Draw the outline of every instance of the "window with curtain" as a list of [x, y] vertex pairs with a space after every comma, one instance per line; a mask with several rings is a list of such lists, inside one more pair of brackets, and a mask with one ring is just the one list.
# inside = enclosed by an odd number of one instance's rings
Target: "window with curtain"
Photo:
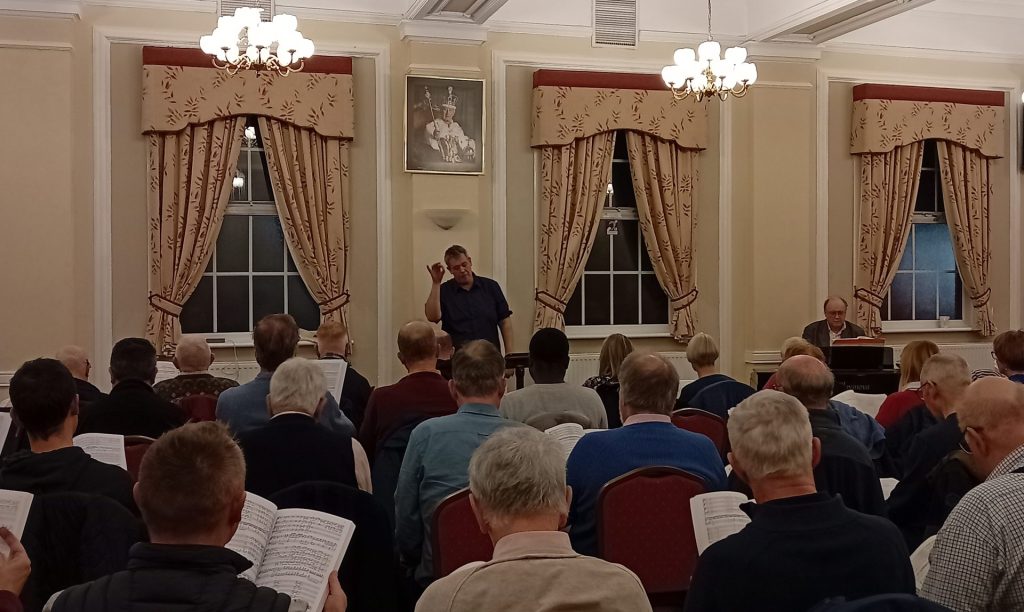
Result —
[[602, 337], [612, 332], [659, 335], [668, 333], [669, 313], [668, 299], [658, 281], [645, 246], [640, 228], [624, 131], [616, 131], [612, 172], [598, 233], [586, 264], [584, 274], [567, 304], [565, 318], [567, 335], [579, 337], [584, 334]]
[[924, 145], [924, 151], [920, 183], [910, 233], [905, 251], [889, 292], [882, 304], [881, 313], [883, 321], [892, 323], [882, 327], [890, 329], [934, 328], [941, 317], [948, 317], [948, 325], [958, 327], [968, 326], [964, 319], [964, 291], [956, 263], [950, 232], [946, 220], [936, 142], [928, 139]]
[[268, 314], [285, 312], [291, 314], [302, 329], [317, 329], [320, 321], [319, 309], [302, 280], [288, 250], [275, 203], [258, 123], [256, 117], [248, 117], [230, 199], [212, 257], [196, 290], [184, 305], [181, 317], [182, 332], [221, 335], [250, 332], [257, 321]]

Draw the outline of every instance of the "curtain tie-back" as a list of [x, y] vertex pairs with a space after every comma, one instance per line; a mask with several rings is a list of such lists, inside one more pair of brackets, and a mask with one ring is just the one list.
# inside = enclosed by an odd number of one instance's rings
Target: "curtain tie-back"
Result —
[[317, 303], [320, 308], [322, 315], [326, 315], [338, 310], [339, 310], [348, 304], [350, 300], [350, 295], [348, 291], [341, 292], [342, 293], [328, 299]]
[[885, 298], [865, 288], [857, 288], [854, 293], [854, 297], [868, 303], [874, 307], [880, 309]]
[[535, 300], [545, 306], [555, 311], [559, 314], [564, 315], [567, 303], [559, 299], [549, 292], [541, 290], [536, 290]]
[[970, 297], [972, 304], [975, 308], [982, 308], [986, 306], [989, 302], [991, 294], [991, 288], [987, 288], [984, 292], [979, 295], [971, 295]]
[[695, 286], [692, 290], [682, 296], [671, 298], [670, 302], [673, 312], [678, 312], [690, 306], [696, 299], [699, 293], [698, 289]]
[[175, 302], [163, 296], [156, 294], [149, 294], [149, 303], [155, 308], [173, 317], [180, 317], [184, 306]]

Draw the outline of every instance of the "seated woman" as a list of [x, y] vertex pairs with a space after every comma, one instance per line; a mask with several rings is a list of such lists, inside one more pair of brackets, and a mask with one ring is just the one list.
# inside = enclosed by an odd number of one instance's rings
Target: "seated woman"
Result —
[[916, 406], [923, 405], [923, 400], [920, 395], [920, 372], [923, 365], [929, 358], [939, 352], [938, 346], [931, 341], [911, 341], [903, 348], [900, 358], [900, 374], [899, 391], [888, 396], [879, 409], [875, 419], [883, 426], [888, 429], [895, 425], [909, 411]]
[[705, 333], [697, 333], [687, 345], [686, 356], [697, 375], [698, 379], [684, 386], [676, 403], [676, 409], [685, 408], [697, 408], [717, 415], [724, 419], [728, 419], [728, 410], [756, 392], [754, 389], [723, 374], [719, 373], [716, 365], [719, 355], [719, 350], [714, 340]]
[[623, 360], [634, 350], [629, 338], [621, 334], [615, 333], [608, 336], [602, 345], [599, 360], [599, 375], [587, 379], [582, 386], [594, 389], [601, 398], [607, 413], [609, 429], [621, 427], [622, 423], [619, 411], [619, 383], [617, 377], [619, 368]]

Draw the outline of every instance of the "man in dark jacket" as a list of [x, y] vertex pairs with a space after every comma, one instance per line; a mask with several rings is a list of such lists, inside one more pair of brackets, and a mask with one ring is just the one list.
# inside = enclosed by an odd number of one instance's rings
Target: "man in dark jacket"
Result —
[[829, 296], [823, 304], [823, 311], [825, 318], [807, 325], [803, 331], [802, 337], [812, 344], [821, 348], [829, 348], [836, 339], [856, 338], [865, 335], [863, 328], [847, 320], [848, 304], [844, 297], [838, 296]]
[[74, 378], [66, 367], [56, 360], [43, 358], [27, 362], [20, 367], [11, 380], [10, 391], [13, 418], [26, 431], [31, 449], [8, 456], [0, 470], [0, 488], [26, 491], [37, 495], [60, 492], [77, 492], [97, 494], [111, 498], [137, 514], [131, 491], [131, 477], [125, 470], [93, 459], [80, 448], [73, 446], [73, 436], [79, 419], [79, 405]]
[[340, 322], [332, 321], [322, 324], [316, 333], [315, 337], [317, 353], [320, 359], [343, 360], [348, 363], [344, 376], [341, 392], [341, 398], [349, 403], [346, 407], [344, 400], [339, 403], [353, 424], [356, 432], [360, 430], [367, 404], [373, 388], [367, 379], [355, 369], [349, 358], [351, 345], [347, 328]]
[[[149, 530], [151, 543], [139, 543], [132, 547], [127, 569], [92, 582], [72, 587], [54, 595], [43, 609], [48, 612], [130, 610], [239, 610], [285, 612], [307, 610], [307, 604], [265, 587], [259, 587], [237, 575], [252, 566], [246, 558], [223, 546], [229, 542], [239, 525], [245, 500], [245, 463], [241, 452], [223, 425], [212, 421], [188, 425], [167, 433], [151, 446], [142, 464], [135, 496]], [[331, 574], [325, 612], [345, 611], [346, 604], [335, 574]]]
[[80, 405], [88, 405], [107, 396], [89, 381], [92, 366], [87, 354], [80, 346], [68, 345], [58, 350], [56, 357], [71, 373], [74, 378], [79, 398]]
[[113, 388], [109, 396], [99, 400], [82, 411], [78, 433], [103, 433], [127, 435], [140, 435], [156, 438], [168, 430], [181, 426], [188, 420], [180, 408], [156, 395], [152, 388], [157, 372], [155, 349], [149, 341], [141, 338], [126, 338], [117, 342], [112, 349], [110, 361], [110, 375]]

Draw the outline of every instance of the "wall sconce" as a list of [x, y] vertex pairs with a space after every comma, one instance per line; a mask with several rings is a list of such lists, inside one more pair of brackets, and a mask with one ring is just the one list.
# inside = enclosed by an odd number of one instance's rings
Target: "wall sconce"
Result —
[[432, 223], [443, 230], [448, 230], [457, 225], [460, 220], [470, 212], [466, 209], [428, 209], [423, 212]]

